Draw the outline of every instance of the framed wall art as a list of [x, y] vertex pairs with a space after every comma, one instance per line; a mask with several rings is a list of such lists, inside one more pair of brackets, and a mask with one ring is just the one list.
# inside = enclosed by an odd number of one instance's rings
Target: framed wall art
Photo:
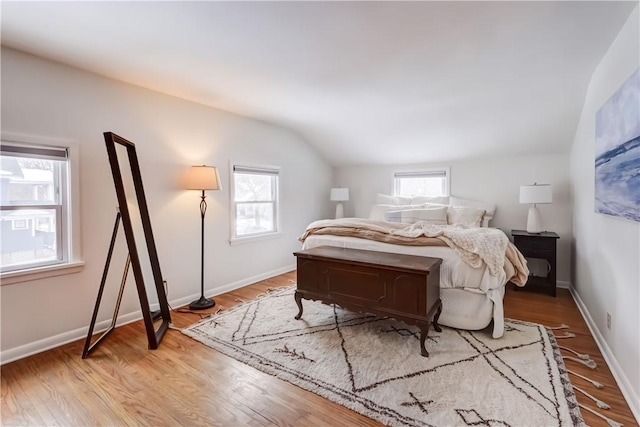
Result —
[[640, 69], [634, 72], [600, 109], [596, 112], [595, 165], [595, 212], [640, 222]]

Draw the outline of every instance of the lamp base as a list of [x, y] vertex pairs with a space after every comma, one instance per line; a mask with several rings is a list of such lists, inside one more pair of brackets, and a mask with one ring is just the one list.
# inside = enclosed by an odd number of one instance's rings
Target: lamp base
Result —
[[528, 215], [527, 225], [526, 232], [534, 234], [541, 234], [544, 230], [542, 229], [539, 211], [537, 207], [534, 205], [529, 208]]
[[216, 302], [212, 299], [205, 298], [204, 296], [201, 296], [199, 300], [190, 303], [189, 308], [192, 310], [201, 310], [209, 308], [214, 306]]
[[338, 219], [343, 218], [344, 216], [343, 206], [342, 203], [337, 203], [336, 207], [336, 211], [335, 218]]

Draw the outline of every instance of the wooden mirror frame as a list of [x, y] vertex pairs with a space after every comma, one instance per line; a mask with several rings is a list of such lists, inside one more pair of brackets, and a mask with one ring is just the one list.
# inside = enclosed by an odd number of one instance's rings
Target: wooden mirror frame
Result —
[[[167, 330], [171, 321], [169, 307], [165, 291], [147, 205], [135, 145], [131, 142], [111, 132], [105, 132], [104, 136], [115, 187], [129, 254], [141, 307], [150, 349], [157, 349], [159, 344]], [[136, 199], [140, 214], [144, 236], [144, 242], [136, 242], [135, 236], [128, 204], [132, 199], [127, 199], [116, 148], [116, 144], [124, 146], [127, 152], [136, 195]], [[138, 250], [139, 245], [143, 250], [146, 246], [153, 275], [153, 279], [159, 303], [162, 322], [156, 331], [153, 323], [158, 314], [154, 315], [151, 312]]]

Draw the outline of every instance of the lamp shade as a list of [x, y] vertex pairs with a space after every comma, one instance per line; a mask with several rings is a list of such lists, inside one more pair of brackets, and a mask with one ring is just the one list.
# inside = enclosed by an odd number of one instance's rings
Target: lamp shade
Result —
[[552, 203], [552, 188], [550, 184], [535, 184], [533, 185], [528, 185], [520, 186], [519, 202], [523, 204], [537, 204]]
[[331, 191], [330, 200], [333, 201], [348, 201], [349, 199], [349, 189], [347, 188], [332, 188]]
[[217, 168], [203, 165], [204, 166], [192, 166], [186, 178], [186, 188], [193, 190], [221, 190], [221, 186]]

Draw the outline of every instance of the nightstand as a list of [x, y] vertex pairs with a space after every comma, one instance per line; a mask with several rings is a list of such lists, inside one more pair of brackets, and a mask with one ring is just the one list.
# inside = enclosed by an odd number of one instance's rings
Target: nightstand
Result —
[[543, 290], [556, 297], [556, 243], [559, 236], [553, 232], [531, 233], [521, 230], [511, 230], [514, 244], [521, 253], [527, 258], [545, 260], [548, 264], [547, 272], [546, 276], [542, 276], [530, 275], [524, 289], [531, 290]]

